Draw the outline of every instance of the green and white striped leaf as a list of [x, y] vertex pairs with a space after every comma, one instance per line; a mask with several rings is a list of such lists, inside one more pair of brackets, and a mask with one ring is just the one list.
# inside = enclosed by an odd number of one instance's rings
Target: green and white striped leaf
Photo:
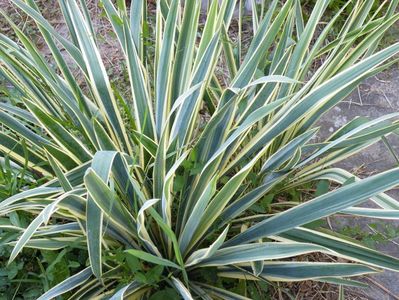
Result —
[[323, 247], [316, 245], [300, 243], [279, 243], [265, 242], [263, 243], [256, 243], [223, 248], [217, 251], [210, 257], [201, 261], [198, 266], [221, 266], [251, 262], [270, 260], [286, 258], [306, 254], [313, 252], [325, 252], [327, 249]]
[[56, 298], [56, 297], [74, 289], [75, 288], [83, 284], [92, 276], [92, 272], [90, 267], [86, 268], [80, 272], [70, 277], [57, 285], [38, 298], [38, 300], [50, 300]]
[[225, 246], [230, 246], [256, 240], [260, 238], [281, 233], [288, 230], [332, 214], [360, 203], [370, 197], [374, 196], [391, 188], [399, 184], [399, 169], [393, 169], [343, 187], [328, 193], [290, 209], [271, 218], [265, 220], [251, 227], [225, 243]]
[[337, 235], [330, 232], [325, 233], [309, 229], [299, 227], [279, 234], [278, 236], [284, 238], [284, 241], [293, 241], [305, 243], [310, 243], [319, 245], [329, 249], [349, 259], [377, 267], [397, 271], [399, 270], [399, 261], [398, 259], [368, 248], [359, 244], [356, 240], [352, 240], [347, 237]]
[[[260, 276], [261, 277], [271, 281], [301, 281], [329, 277], [347, 277], [363, 275], [377, 272], [376, 270], [363, 265], [346, 263], [326, 263], [304, 262], [267, 262]], [[251, 266], [240, 266], [240, 268], [220, 267], [218, 275], [222, 277], [258, 280], [256, 277], [250, 275], [251, 273]]]
[[194, 299], [191, 294], [189, 290], [184, 285], [180, 280], [172, 276], [171, 280], [173, 285], [183, 298], [185, 300], [194, 300]]

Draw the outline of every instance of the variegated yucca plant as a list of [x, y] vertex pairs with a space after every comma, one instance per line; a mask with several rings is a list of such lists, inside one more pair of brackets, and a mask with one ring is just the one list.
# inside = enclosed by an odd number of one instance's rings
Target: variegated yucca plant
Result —
[[[164, 290], [184, 299], [248, 299], [232, 291], [234, 280], [274, 282], [312, 280], [342, 285], [362, 285], [348, 278], [387, 269], [399, 272], [399, 260], [368, 248], [325, 229], [310, 229], [306, 224], [335, 214], [390, 219], [399, 218], [399, 203], [384, 192], [399, 184], [399, 168], [361, 179], [333, 165], [378, 141], [399, 128], [398, 112], [373, 120], [357, 117], [322, 142], [316, 142], [316, 123], [322, 115], [353, 91], [360, 82], [393, 64], [399, 51], [399, 43], [377, 51], [377, 46], [384, 34], [399, 18], [395, 11], [399, 0], [385, 2], [371, 15], [372, 0], [358, 0], [338, 35], [330, 35], [339, 14], [327, 22], [321, 18], [330, 1], [318, 0], [309, 17], [304, 19], [300, 0], [264, 1], [249, 17], [253, 33], [249, 46], [243, 43], [243, 15], [235, 0], [212, 1], [204, 15], [204, 23], [200, 25], [201, 3], [196, 0], [157, 0], [155, 11], [149, 11], [146, 0], [134, 0], [128, 10], [124, 1], [102, 0], [102, 6], [119, 42], [129, 80], [124, 92], [112, 85], [100, 53], [99, 43], [85, 0], [59, 0], [68, 35], [59, 33], [41, 14], [34, 0], [12, 0], [14, 4], [36, 22], [52, 58], [44, 57], [32, 41], [2, 12], [13, 28], [18, 41], [13, 41], [5, 35], [0, 36], [0, 72], [18, 93], [0, 104], [0, 150], [15, 169], [23, 168], [26, 182], [40, 181], [37, 187], [26, 189], [0, 202], [1, 231], [14, 233], [6, 242], [13, 247], [10, 262], [26, 247], [51, 250], [77, 248], [89, 252], [86, 268], [47, 291], [40, 299], [52, 299], [67, 292], [70, 298], [149, 299], [154, 293]], [[302, 203], [298, 200], [273, 203], [261, 211], [252, 208], [266, 199], [284, 197], [286, 192], [320, 180], [332, 181], [336, 189]], [[32, 222], [24, 229], [3, 220], [15, 210], [33, 214]], [[316, 262], [305, 259], [309, 253], [323, 253], [342, 261]], [[142, 279], [134, 265], [158, 275], [151, 282]], [[358, 205], [370, 199], [378, 208], [364, 208]], [[232, 41], [232, 22], [238, 30], [238, 38]], [[209, 280], [210, 275], [231, 280]]]

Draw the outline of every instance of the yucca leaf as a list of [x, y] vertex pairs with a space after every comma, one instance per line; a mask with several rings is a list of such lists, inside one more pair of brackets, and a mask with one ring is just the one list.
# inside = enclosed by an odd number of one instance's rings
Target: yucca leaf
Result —
[[288, 210], [271, 218], [265, 220], [251, 227], [247, 230], [239, 234], [225, 243], [225, 247], [239, 244], [259, 239], [259, 238], [277, 234], [332, 214], [344, 209], [360, 203], [368, 198], [393, 187], [399, 184], [399, 169], [393, 169], [343, 187], [337, 190], [328, 193], [302, 204]]
[[347, 59], [344, 64], [340, 65], [340, 69], [344, 70], [345, 69], [351, 65], [361, 57], [365, 52], [368, 53], [368, 49], [373, 46], [375, 42], [381, 38], [386, 30], [389, 28], [398, 20], [399, 16], [395, 15], [381, 23], [372, 34], [369, 35], [365, 38], [362, 41], [351, 53], [347, 58]]
[[290, 9], [293, 1], [289, 0], [284, 5], [281, 10], [272, 23], [269, 28], [269, 19], [265, 18], [263, 21], [267, 30], [263, 35], [264, 30], [258, 30], [256, 36], [260, 36], [260, 41], [255, 37], [252, 43], [255, 47], [251, 52], [251, 47], [248, 51], [247, 55], [231, 85], [231, 86], [236, 88], [240, 88], [247, 84], [251, 79], [258, 65], [260, 60], [263, 56], [262, 54], [270, 47], [282, 24], [284, 20], [287, 16]]
[[188, 151], [187, 151], [182, 154], [170, 168], [165, 176], [163, 185], [161, 202], [162, 208], [162, 215], [165, 222], [167, 224], [170, 226], [172, 223], [172, 213], [171, 215], [172, 210], [173, 198], [171, 194], [172, 187], [173, 183], [173, 180], [176, 174], [177, 169], [181, 165], [188, 155]]
[[288, 175], [283, 172], [279, 173], [277, 172], [265, 178], [263, 184], [247, 193], [227, 206], [220, 215], [219, 219], [215, 223], [212, 229], [216, 229], [219, 228], [227, 223], [244, 212], [259, 200], [278, 183], [280, 182]]
[[36, 237], [41, 236], [52, 235], [50, 234], [73, 232], [78, 233], [82, 230], [79, 226], [78, 222], [73, 222], [69, 223], [56, 225], [52, 225], [42, 226], [42, 227], [38, 229], [34, 235]]
[[235, 77], [237, 72], [237, 65], [234, 58], [234, 53], [232, 45], [232, 41], [230, 40], [228, 36], [227, 29], [223, 26], [221, 34], [222, 36], [222, 43], [223, 47], [224, 55], [226, 59], [226, 63], [229, 70], [230, 79]]
[[[144, 213], [147, 209], [151, 215], [155, 220], [158, 225], [162, 230], [163, 233], [169, 240], [172, 243], [175, 256], [177, 261], [182, 268], [184, 266], [182, 256], [178, 244], [177, 239], [174, 233], [169, 226], [165, 223], [160, 215], [156, 211], [152, 206], [159, 202], [159, 199], [155, 199], [145, 200], [141, 194], [140, 199], [142, 201], [142, 205], [138, 214], [137, 228], [138, 236], [147, 246], [147, 250], [161, 256], [159, 251], [152, 241], [145, 226], [145, 217]], [[136, 190], [139, 190], [138, 186], [133, 188]], [[183, 273], [185, 272], [183, 269]]]
[[1, 210], [21, 200], [22, 200], [34, 197], [44, 196], [48, 196], [56, 194], [62, 192], [63, 189], [59, 187], [46, 187], [41, 186], [28, 190], [24, 191], [8, 198], [0, 202], [0, 210]]
[[1, 132], [0, 131], [0, 136], [1, 140], [0, 145], [0, 150], [13, 160], [20, 165], [25, 165], [26, 163], [28, 167], [36, 171], [45, 175], [52, 175], [52, 170], [48, 166], [43, 164], [43, 156], [36, 152], [32, 151], [34, 149], [29, 149], [24, 142], [20, 142]]
[[[298, 20], [299, 19], [295, 19], [292, 15], [290, 16], [289, 16], [283, 29], [280, 39], [274, 52], [270, 67], [270, 74], [278, 74], [279, 70], [278, 69], [279, 65], [281, 65], [281, 61], [284, 56], [287, 52], [288, 48], [292, 42], [290, 39], [292, 34], [294, 20]], [[298, 1], [296, 1], [296, 8], [298, 5]]]
[[[312, 174], [309, 174], [305, 172], [297, 176], [300, 178], [296, 184], [298, 184], [311, 181], [312, 180], [326, 179], [340, 184], [344, 184], [352, 180], [356, 182], [361, 179], [345, 170], [336, 168], [331, 168], [320, 171], [314, 170]], [[381, 207], [388, 210], [393, 209], [395, 210], [399, 209], [399, 206], [396, 200], [384, 193], [381, 193], [375, 196], [369, 198], [371, 200]], [[290, 185], [287, 186], [289, 189]]]
[[[261, 277], [271, 281], [299, 281], [308, 280], [326, 277], [344, 277], [357, 276], [376, 272], [376, 270], [369, 267], [357, 264], [341, 263], [325, 263], [303, 262], [267, 262], [260, 276]], [[256, 277], [249, 275], [251, 271], [251, 266], [240, 266], [240, 268], [224, 267], [220, 267], [219, 276], [231, 278], [243, 278], [256, 280]]]
[[[157, 291], [178, 293], [182, 299], [247, 299], [228, 290], [236, 281], [218, 281], [218, 288], [206, 275], [216, 267], [215, 276], [241, 280], [282, 281], [313, 280], [330, 284], [362, 286], [345, 278], [376, 272], [376, 268], [399, 270], [397, 259], [362, 246], [356, 241], [325, 229], [311, 230], [301, 226], [334, 214], [342, 214], [385, 219], [399, 217], [397, 201], [383, 193], [399, 184], [399, 170], [395, 169], [361, 180], [347, 171], [329, 167], [396, 132], [399, 126], [396, 113], [370, 121], [359, 119], [350, 122], [328, 138], [315, 142], [313, 125], [326, 112], [346, 97], [360, 82], [392, 65], [399, 50], [398, 43], [373, 54], [382, 36], [399, 17], [395, 12], [399, 0], [387, 1], [374, 8], [371, 0], [355, 2], [347, 15], [349, 0], [331, 19], [322, 14], [331, 1], [318, 0], [307, 17], [298, 0], [258, 2], [251, 0], [253, 30], [245, 30], [244, 0], [212, 0], [200, 23], [201, 2], [192, 0], [133, 1], [129, 12], [124, 0], [103, 0], [104, 18], [112, 27], [107, 38], [120, 41], [120, 72], [127, 71], [128, 91], [122, 81], [111, 85], [106, 69], [107, 61], [102, 57], [103, 42], [97, 38], [97, 28], [90, 18], [90, 5], [83, 0], [60, 0], [60, 8], [65, 20], [66, 35], [59, 33], [42, 15], [34, 0], [14, 0], [15, 5], [36, 22], [49, 56], [6, 14], [17, 40], [0, 34], [0, 74], [6, 81], [4, 103], [0, 103], [0, 149], [5, 159], [0, 159], [0, 182], [4, 173], [12, 177], [10, 189], [24, 191], [0, 202], [0, 213], [7, 219], [20, 211], [36, 215], [28, 225], [20, 222], [0, 222], [6, 237], [0, 244], [14, 247], [9, 259], [13, 260], [25, 248], [56, 250], [67, 248], [88, 249], [88, 268], [51, 289], [42, 299], [58, 297], [69, 291], [68, 298], [120, 298], [155, 297]], [[336, 189], [300, 204], [283, 200], [291, 189], [300, 190], [321, 180], [327, 180], [339, 184]], [[126, 268], [119, 264], [127, 255], [136, 257], [146, 264], [160, 266], [161, 274], [145, 270], [124, 282]], [[346, 259], [349, 263], [276, 261], [314, 252], [320, 252]], [[369, 199], [380, 208], [364, 208], [357, 205]], [[256, 214], [258, 207], [270, 202], [270, 209]], [[238, 4], [237, 26], [230, 24]], [[36, 180], [40, 187], [26, 191]], [[224, 75], [227, 61], [230, 79]], [[238, 29], [237, 40], [230, 33]], [[53, 214], [51, 225], [45, 225]]]
[[6, 103], [0, 103], [0, 108], [4, 111], [9, 113], [29, 122], [35, 125], [37, 125], [39, 124], [32, 114], [30, 112], [18, 107], [13, 106], [12, 104]]
[[146, 80], [148, 80], [148, 76], [145, 72], [139, 57], [130, 33], [128, 21], [126, 17], [123, 18], [125, 40], [126, 45], [122, 45], [122, 47], [127, 49], [125, 54], [127, 62], [130, 81], [131, 85], [134, 109], [135, 119], [137, 125], [140, 130], [150, 138], [157, 140], [157, 137], [155, 133], [155, 124], [151, 102], [151, 98], [147, 88]]
[[[123, 22], [121, 15], [120, 15], [111, 0], [103, 0], [102, 4], [110, 22], [123, 50], [127, 53], [126, 47], [127, 43], [125, 37]], [[122, 11], [122, 14], [126, 12]], [[142, 1], [138, 1], [136, 2], [140, 2]]]
[[311, 139], [316, 133], [317, 129], [313, 129], [293, 139], [288, 143], [267, 159], [267, 160], [262, 167], [261, 172], [269, 172], [274, 170], [278, 167], [293, 155], [296, 150], [298, 149]]
[[199, 284], [197, 285], [211, 296], [214, 296], [219, 297], [223, 299], [230, 300], [249, 300], [250, 298], [245, 297], [232, 292], [231, 291], [216, 287], [212, 285], [197, 283], [197, 282], [194, 284]]
[[15, 131], [20, 135], [25, 138], [29, 141], [37, 145], [48, 144], [49, 142], [48, 140], [37, 134], [33, 131], [29, 129], [18, 119], [14, 117], [12, 117], [8, 114], [2, 111], [0, 111], [0, 122], [4, 125]]
[[126, 130], [122, 124], [122, 119], [118, 110], [116, 102], [110, 86], [109, 80], [98, 49], [95, 42], [94, 38], [90, 33], [90, 24], [84, 19], [78, 6], [75, 1], [68, 1], [67, 4], [68, 11], [73, 23], [85, 63], [87, 67], [90, 78], [91, 87], [95, 96], [97, 104], [102, 108], [101, 112], [107, 116], [108, 127], [110, 128], [111, 134], [115, 136], [118, 145], [130, 153], [131, 151], [131, 144], [127, 137]]
[[268, 8], [267, 13], [261, 21], [261, 22], [257, 31], [253, 38], [251, 43], [248, 48], [246, 57], [245, 57], [243, 62], [242, 63], [242, 64], [246, 64], [249, 59], [253, 55], [256, 50], [256, 48], [260, 45], [262, 40], [267, 32], [269, 30], [273, 15], [275, 12], [278, 4], [278, 0], [273, 0], [275, 1], [271, 2]]
[[[153, 194], [155, 198], [161, 198], [163, 195], [164, 186], [166, 182], [165, 178], [167, 170], [166, 170], [167, 140], [166, 142], [167, 136], [167, 130], [163, 130], [161, 138], [160, 136], [159, 146], [157, 147], [154, 164], [153, 173], [154, 182], [153, 187]], [[173, 178], [170, 178], [170, 182], [172, 182]], [[164, 218], [166, 218], [166, 214], [164, 212]], [[171, 176], [175, 176], [172, 172]], [[169, 196], [168, 194], [164, 196]], [[165, 204], [162, 205], [165, 207]]]
[[378, 209], [366, 208], [356, 207], [352, 207], [341, 211], [342, 213], [364, 217], [383, 219], [398, 219], [399, 217], [399, 212], [398, 210]]
[[[55, 145], [52, 145], [48, 144], [43, 147], [47, 152], [51, 154], [56, 161], [58, 163], [66, 170], [72, 170], [79, 167], [75, 161], [70, 157], [68, 152], [64, 152], [63, 149]], [[84, 166], [89, 162], [87, 162], [79, 166]]]
[[162, 39], [162, 46], [160, 50], [160, 55], [156, 73], [156, 86], [155, 91], [156, 95], [155, 104], [155, 116], [157, 133], [159, 138], [160, 138], [164, 124], [171, 106], [171, 99], [170, 101], [171, 93], [171, 83], [168, 79], [168, 75], [170, 72], [172, 61], [172, 56], [174, 48], [174, 43], [177, 21], [177, 15], [179, 7], [179, 0], [172, 0], [166, 21]]
[[[84, 237], [80, 236], [76, 237], [67, 237], [45, 238], [32, 238], [28, 241], [26, 243], [23, 247], [28, 248], [43, 250], [48, 250], [53, 251], [60, 250], [65, 248], [70, 247], [71, 244], [76, 246], [79, 247], [83, 247], [84, 245]], [[8, 244], [15, 247], [16, 243], [16, 242], [12, 242]]]
[[53, 213], [59, 201], [55, 201], [49, 205], [44, 209], [41, 212], [30, 224], [23, 233], [17, 242], [12, 251], [9, 258], [8, 264], [10, 264], [22, 250], [24, 246], [28, 243], [29, 240], [34, 234], [41, 225], [42, 223], [46, 223], [49, 219]]
[[179, 244], [181, 252], [184, 253], [188, 246], [191, 240], [193, 232], [195, 232], [202, 218], [203, 218], [206, 207], [214, 194], [216, 190], [217, 177], [215, 176], [209, 183], [203, 192], [193, 209], [189, 217], [179, 238]]
[[[195, 188], [192, 192], [192, 194], [198, 197], [195, 191], [200, 191], [204, 188], [208, 181], [212, 176], [221, 157], [221, 155], [225, 153], [226, 149], [232, 144], [246, 131], [257, 122], [264, 118], [271, 113], [283, 103], [283, 101], [275, 101], [275, 102], [260, 108], [254, 112], [237, 128], [236, 128], [228, 138], [219, 148], [215, 149], [213, 155], [207, 160], [205, 165], [199, 176], [198, 182]], [[219, 123], [223, 121], [224, 116], [229, 113], [232, 105], [232, 102], [228, 104], [217, 114], [214, 117], [208, 125], [204, 132], [205, 135], [207, 129], [211, 132], [217, 127]], [[195, 200], [191, 200], [185, 210], [191, 209], [190, 202]], [[209, 150], [211, 145], [204, 144]], [[208, 152], [207, 148], [204, 152]]]
[[[242, 151], [237, 156], [230, 164], [227, 169], [229, 169], [234, 166], [246, 156], [250, 155], [259, 150], [260, 148], [265, 146], [265, 142], [271, 140], [279, 135], [304, 116], [309, 109], [323, 100], [333, 96], [349, 85], [352, 81], [356, 81], [357, 77], [361, 76], [366, 72], [375, 67], [394, 55], [399, 51], [399, 44], [395, 44], [383, 50], [356, 64], [350, 68], [332, 78], [319, 87], [315, 89], [311, 93], [300, 99], [296, 99], [295, 97], [291, 100], [294, 105], [288, 105], [286, 109], [280, 110], [271, 123], [270, 127], [266, 126], [255, 136], [253, 141]], [[297, 97], [301, 97], [300, 92]]]
[[94, 133], [99, 149], [97, 150], [106, 151], [116, 151], [117, 147], [107, 133], [103, 126], [97, 119], [93, 118], [93, 122], [92, 120], [93, 125]]
[[179, 32], [176, 50], [175, 62], [173, 68], [173, 75], [171, 91], [171, 98], [172, 104], [188, 87], [191, 70], [193, 63], [198, 22], [200, 10], [200, 2], [193, 0], [185, 2], [184, 8], [183, 19], [181, 25], [181, 31]]
[[265, 242], [263, 243], [247, 244], [223, 248], [217, 251], [210, 257], [201, 261], [198, 265], [203, 267], [208, 266], [223, 266], [242, 263], [251, 262], [262, 261], [286, 258], [306, 254], [313, 252], [325, 252], [327, 249], [314, 244], [294, 243], [279, 243]]
[[[371, 126], [377, 125], [377, 126], [385, 121], [395, 117], [399, 116], [399, 114], [393, 113], [394, 114], [389, 114], [368, 122], [364, 124], [358, 126], [354, 129], [346, 133], [341, 136], [320, 149], [310, 156], [299, 165], [302, 166], [306, 164], [310, 161], [331, 149], [335, 147], [345, 147], [344, 142], [347, 138], [350, 146], [354, 145], [358, 143], [367, 142], [371, 141], [374, 137], [378, 137], [396, 129], [396, 125], [392, 127], [388, 126], [384, 126], [382, 132], [378, 128], [375, 132], [367, 133]], [[366, 132], [365, 136], [361, 136], [353, 137], [353, 136], [362, 134], [365, 130]]]
[[279, 234], [279, 236], [286, 240], [316, 244], [327, 248], [339, 254], [352, 260], [371, 265], [380, 268], [395, 270], [399, 270], [399, 259], [384, 254], [361, 245], [355, 240], [348, 239], [348, 238], [341, 235], [336, 235], [331, 232], [321, 232], [305, 228], [299, 227]]
[[[83, 177], [87, 169], [90, 167], [91, 161], [89, 161], [76, 167], [70, 169], [65, 175], [68, 180], [71, 184], [73, 186], [77, 186], [82, 184], [83, 182]], [[54, 178], [48, 182], [43, 185], [45, 187], [59, 187], [60, 185], [58, 178]], [[64, 158], [63, 156], [59, 157], [57, 157], [54, 155], [52, 156], [57, 158], [57, 160]], [[53, 153], [49, 151], [52, 155]]]
[[51, 155], [52, 154], [47, 153], [47, 157], [51, 166], [53, 169], [59, 181], [61, 186], [64, 190], [66, 192], [68, 192], [72, 190], [73, 188], [71, 184], [65, 175]]
[[[101, 253], [103, 230], [103, 212], [94, 198], [98, 198], [98, 194], [103, 196], [105, 195], [100, 193], [92, 195], [90, 193], [98, 192], [97, 186], [102, 186], [98, 183], [102, 181], [108, 183], [110, 175], [112, 164], [117, 152], [109, 152], [103, 151], [101, 152], [97, 152], [92, 161], [92, 166], [93, 171], [88, 170], [84, 178], [86, 185], [90, 184], [89, 179], [95, 178], [94, 173], [95, 171], [98, 175], [98, 180], [96, 181], [97, 185], [89, 186], [88, 190], [89, 192], [87, 199], [86, 216], [87, 221], [86, 228], [89, 257], [93, 274], [100, 279], [102, 275], [102, 262]], [[107, 198], [106, 204], [113, 198], [111, 192], [111, 198]], [[103, 190], [107, 190], [104, 187]]]
[[[65, 60], [60, 51], [57, 47], [55, 41], [52, 37], [48, 29], [38, 24], [38, 26], [52, 53], [56, 62], [58, 65], [68, 84], [71, 88], [71, 92], [75, 95], [79, 103], [79, 107], [89, 116], [91, 116], [91, 111], [89, 107], [88, 100], [84, 97], [83, 93], [72, 74]], [[33, 0], [28, 0], [27, 2], [29, 6], [38, 11], [39, 11], [37, 6]], [[65, 10], [65, 6], [63, 1], [60, 1], [60, 7]], [[69, 19], [66, 19], [67, 24], [71, 25]], [[77, 41], [73, 35], [72, 36], [73, 40], [75, 40], [77, 46]]]
[[[193, 129], [195, 112], [198, 110], [201, 92], [197, 91], [186, 100], [181, 106], [176, 116], [173, 126], [171, 130], [171, 134], [170, 138], [172, 141], [176, 139], [178, 140], [180, 145], [184, 145], [190, 138]], [[206, 49], [204, 54], [198, 64], [197, 68], [193, 70], [194, 75], [191, 83], [193, 87], [194, 86], [200, 83], [205, 81], [209, 75], [215, 62], [215, 54], [217, 50], [218, 42], [218, 36], [219, 35], [215, 34]]]
[[[217, 11], [218, 2], [213, 0], [202, 35], [201, 41], [197, 51], [197, 53], [192, 73], [191, 88], [201, 82], [212, 82], [213, 77], [210, 78], [211, 73], [217, 61], [216, 62], [217, 53], [220, 52], [219, 41], [219, 37], [220, 31], [217, 29], [223, 25], [227, 26], [230, 22], [234, 7], [234, 0], [229, 0], [223, 1], [218, 14]], [[176, 117], [176, 120], [171, 131], [171, 140], [174, 140], [177, 136], [178, 145], [186, 145], [191, 138], [195, 123], [195, 117], [199, 109], [199, 103], [204, 89], [195, 93], [182, 105], [181, 110]]]
[[151, 156], [154, 157], [156, 156], [156, 152], [158, 148], [158, 144], [147, 136], [137, 131], [132, 131], [132, 134], [136, 142], [144, 147]]
[[85, 162], [91, 159], [91, 155], [88, 149], [84, 145], [81, 141], [79, 141], [76, 137], [69, 133], [61, 123], [50, 115], [46, 113], [40, 108], [35, 104], [26, 100], [26, 104], [39, 121], [48, 132], [60, 146], [67, 150], [71, 157], [77, 162]]
[[204, 215], [199, 224], [197, 230], [193, 234], [191, 247], [202, 238], [203, 238], [205, 234], [212, 225], [221, 214], [226, 206], [234, 195], [257, 161], [259, 156], [263, 153], [259, 153], [257, 157], [252, 160], [246, 165], [227, 182], [223, 187], [215, 196], [205, 210]]
[[335, 278], [330, 278], [326, 277], [328, 278], [317, 279], [317, 281], [322, 282], [324, 282], [332, 284], [346, 286], [362, 288], [367, 288], [368, 286], [368, 285], [362, 282], [354, 280], [349, 279]]
[[127, 294], [127, 291], [130, 295], [133, 293], [143, 288], [145, 285], [141, 283], [135, 281], [129, 284], [128, 284], [117, 291], [110, 299], [111, 300], [122, 300], [125, 298], [125, 294]]
[[[324, 11], [327, 7], [330, 1], [318, 0], [315, 5], [303, 31], [298, 37], [298, 43], [293, 52], [289, 65], [288, 64], [287, 76], [291, 78], [296, 79], [298, 74], [301, 70], [295, 66], [301, 65], [306, 54], [315, 31]], [[280, 92], [280, 96], [285, 96], [284, 88], [281, 94]]]
[[91, 198], [101, 211], [101, 213], [104, 213], [106, 217], [114, 222], [119, 226], [121, 230], [128, 228], [130, 232], [135, 229], [136, 223], [135, 225], [134, 219], [124, 206], [124, 205], [114, 200], [116, 196], [114, 194], [107, 186], [104, 181], [97, 173], [94, 169], [90, 169], [86, 172], [85, 179], [85, 184], [87, 188], [89, 194]]
[[137, 51], [139, 55], [142, 55], [143, 42], [142, 40], [144, 36], [143, 37], [144, 28], [143, 28], [145, 25], [141, 23], [145, 22], [145, 15], [146, 9], [144, 6], [146, 5], [146, 1], [140, 1], [135, 1], [131, 4], [130, 11], [130, 24], [131, 34], [133, 38]]
[[180, 280], [172, 276], [171, 280], [173, 285], [183, 298], [185, 300], [194, 300], [194, 299], [191, 294], [189, 290], [183, 284]]
[[229, 229], [228, 225], [215, 241], [208, 248], [204, 249], [200, 249], [191, 254], [189, 258], [187, 259], [186, 264], [187, 267], [197, 264], [206, 259], [210, 257], [221, 247], [225, 240]]
[[141, 207], [138, 213], [137, 220], [137, 232], [139, 237], [146, 246], [147, 250], [151, 253], [158, 256], [162, 256], [158, 248], [154, 243], [147, 229], [145, 224], [146, 218], [145, 211], [160, 201], [159, 199], [152, 199], [145, 201]]
[[20, 0], [13, 0], [13, 3], [19, 7], [19, 8], [25, 12], [32, 18], [41, 26], [60, 42], [83, 71], [86, 71], [85, 63], [84, 63], [82, 55], [79, 49], [65, 38], [58, 33], [44, 17], [33, 8], [28, 5]]
[[87, 268], [86, 268], [80, 272], [70, 277], [57, 285], [38, 298], [38, 300], [48, 300], [52, 299], [69, 291], [72, 290], [78, 286], [82, 285], [84, 283], [92, 276], [92, 272], [90, 267], [89, 267]]

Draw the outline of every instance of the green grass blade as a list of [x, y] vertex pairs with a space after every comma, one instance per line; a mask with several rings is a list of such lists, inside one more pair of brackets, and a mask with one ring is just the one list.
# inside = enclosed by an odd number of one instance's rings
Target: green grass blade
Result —
[[166, 259], [156, 256], [140, 250], [131, 249], [124, 251], [129, 255], [131, 255], [136, 257], [142, 260], [152, 263], [156, 265], [160, 265], [168, 267], [176, 268], [177, 269], [181, 269], [181, 267], [170, 261]]

